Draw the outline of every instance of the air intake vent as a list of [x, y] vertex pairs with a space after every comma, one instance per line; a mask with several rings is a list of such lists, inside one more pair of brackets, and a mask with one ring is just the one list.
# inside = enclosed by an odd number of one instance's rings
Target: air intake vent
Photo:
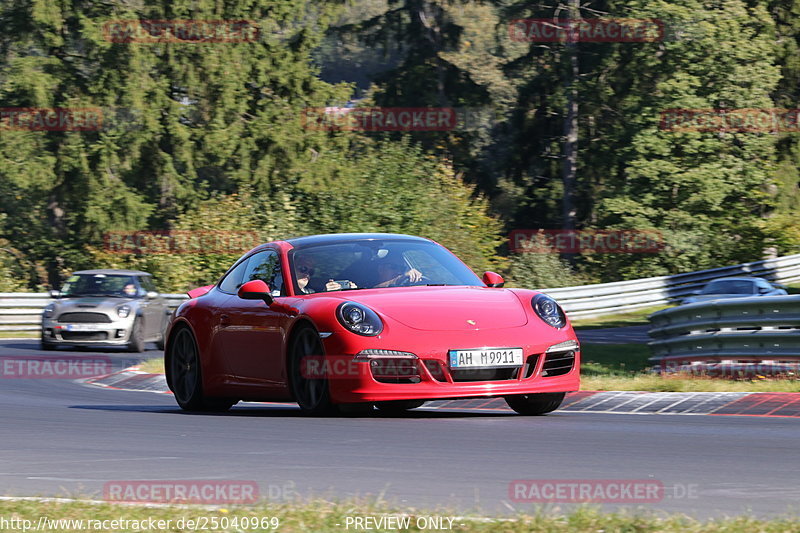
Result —
[[551, 377], [563, 375], [569, 373], [574, 366], [575, 360], [575, 351], [568, 351], [566, 352], [555, 352], [546, 354], [545, 360], [543, 366], [541, 377]]

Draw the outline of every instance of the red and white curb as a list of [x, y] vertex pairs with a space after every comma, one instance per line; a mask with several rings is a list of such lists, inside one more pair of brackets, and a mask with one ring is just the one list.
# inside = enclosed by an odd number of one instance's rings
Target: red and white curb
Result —
[[120, 371], [105, 375], [93, 377], [82, 381], [87, 384], [110, 389], [132, 391], [143, 391], [172, 394], [168, 388], [164, 374], [153, 374], [140, 371], [134, 366]]
[[[800, 393], [690, 392], [593, 391], [581, 391], [568, 394], [558, 413], [571, 412], [589, 412], [610, 414], [673, 415], [712, 415], [781, 417], [800, 418]], [[144, 391], [170, 394], [164, 374], [151, 374], [139, 371], [135, 366], [115, 373], [82, 380], [87, 384], [111, 389], [131, 391]], [[466, 400], [439, 400], [427, 402], [421, 410], [462, 410], [503, 413], [513, 413], [502, 398], [481, 398]]]

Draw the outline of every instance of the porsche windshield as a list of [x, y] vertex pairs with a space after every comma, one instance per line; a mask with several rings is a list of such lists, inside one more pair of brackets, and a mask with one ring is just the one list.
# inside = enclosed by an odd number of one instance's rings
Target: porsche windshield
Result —
[[129, 297], [136, 297], [138, 293], [135, 280], [132, 276], [126, 275], [90, 274], [72, 275], [63, 286], [61, 292], [61, 297], [90, 296]]
[[291, 255], [291, 267], [294, 273], [295, 289], [298, 294], [353, 289], [368, 289], [420, 285], [451, 285], [484, 286], [482, 282], [475, 274], [448, 251], [435, 243], [423, 241], [392, 240], [376, 241], [371, 240], [306, 246], [295, 250]]

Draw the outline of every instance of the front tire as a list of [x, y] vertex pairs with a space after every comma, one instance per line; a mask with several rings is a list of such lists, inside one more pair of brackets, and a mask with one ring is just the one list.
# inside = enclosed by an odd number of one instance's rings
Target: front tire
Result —
[[388, 414], [401, 414], [413, 409], [415, 409], [424, 405], [425, 401], [421, 400], [399, 400], [395, 401], [386, 401], [376, 402], [375, 405], [381, 412]]
[[534, 416], [542, 415], [556, 410], [560, 406], [564, 399], [566, 393], [550, 393], [528, 394], [505, 396], [505, 400], [509, 407], [521, 415]]
[[170, 385], [179, 406], [183, 409], [189, 411], [226, 411], [237, 402], [223, 398], [205, 398], [202, 389], [202, 371], [200, 363], [199, 352], [193, 335], [188, 328], [182, 328], [176, 334], [174, 339], [170, 344], [168, 357], [169, 363], [165, 368]]
[[145, 344], [144, 340], [143, 323], [141, 317], [136, 317], [132, 327], [129, 341], [127, 347], [129, 352], [140, 353], [144, 351]]
[[326, 377], [315, 379], [304, 376], [302, 371], [304, 359], [311, 356], [324, 357], [324, 350], [318, 333], [311, 326], [301, 326], [296, 332], [291, 342], [290, 351], [291, 389], [295, 400], [304, 414], [318, 416], [330, 415], [336, 412], [335, 406], [331, 401], [328, 381]]

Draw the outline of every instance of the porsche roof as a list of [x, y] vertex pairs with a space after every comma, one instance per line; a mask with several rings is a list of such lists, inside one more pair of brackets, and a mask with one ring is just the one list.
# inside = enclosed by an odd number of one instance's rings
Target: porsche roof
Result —
[[361, 240], [401, 240], [430, 242], [430, 240], [425, 238], [402, 234], [380, 233], [341, 233], [337, 234], [330, 234], [307, 236], [290, 239], [286, 241], [294, 247], [299, 247], [329, 243], [342, 242]]

